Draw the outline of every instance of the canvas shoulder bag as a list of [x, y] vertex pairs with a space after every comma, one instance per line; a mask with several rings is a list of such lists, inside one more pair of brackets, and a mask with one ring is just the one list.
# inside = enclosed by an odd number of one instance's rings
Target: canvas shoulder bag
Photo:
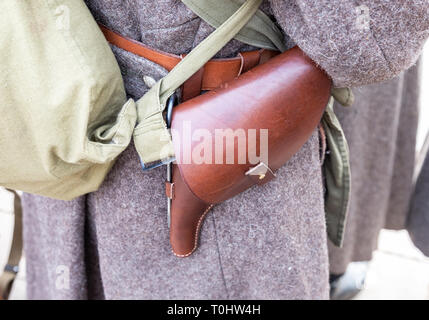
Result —
[[133, 100], [127, 100], [119, 67], [109, 46], [95, 21], [83, 1], [67, 0], [25, 1], [5, 0], [0, 2], [0, 96], [0, 185], [8, 188], [65, 200], [96, 190], [111, 167], [115, 159], [129, 144], [136, 121], [136, 108]]

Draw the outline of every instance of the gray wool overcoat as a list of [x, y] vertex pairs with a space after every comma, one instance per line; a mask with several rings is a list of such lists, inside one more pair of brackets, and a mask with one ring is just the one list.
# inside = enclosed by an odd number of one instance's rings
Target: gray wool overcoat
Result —
[[397, 230], [406, 228], [408, 209], [412, 191], [418, 118], [421, 62], [420, 61], [412, 67], [393, 79], [381, 83], [354, 88], [355, 103], [348, 109], [335, 104], [335, 111], [343, 127], [350, 149], [350, 161], [352, 181], [350, 204], [346, 226], [343, 247], [339, 248], [329, 242], [330, 271], [334, 274], [341, 274], [345, 272], [348, 264], [353, 261], [371, 261], [373, 251], [377, 248], [378, 235], [381, 228]]
[[[68, 202], [24, 194], [24, 238], [27, 263], [27, 286], [29, 298], [86, 299], [144, 299], [171, 298], [194, 299], [328, 299], [328, 256], [323, 197], [324, 193], [319, 147], [319, 137], [316, 131], [298, 153], [280, 170], [275, 180], [261, 187], [255, 187], [214, 208], [203, 225], [199, 249], [190, 258], [180, 259], [171, 254], [166, 219], [166, 203], [163, 187], [165, 167], [143, 173], [133, 144], [122, 154], [98, 191]], [[429, 3], [425, 1], [360, 1], [359, 5], [353, 0], [266, 0], [262, 7], [283, 29], [288, 47], [296, 44], [329, 74], [337, 86], [361, 86], [391, 79], [414, 64], [429, 33]], [[97, 20], [122, 34], [164, 51], [178, 54], [187, 53], [211, 32], [212, 28], [198, 18], [178, 0], [85, 0]], [[161, 67], [117, 48], [112, 48], [119, 62], [129, 97], [140, 98], [147, 89], [143, 80], [145, 75], [158, 79], [167, 73]], [[217, 56], [227, 57], [251, 48], [232, 40]], [[58, 278], [68, 276], [67, 286], [58, 285]], [[356, 112], [357, 108], [351, 107], [350, 113]]]
[[407, 228], [414, 243], [421, 251], [424, 254], [429, 257], [429, 133], [428, 133], [423, 147], [417, 159], [416, 178], [413, 194], [411, 198], [410, 212], [409, 212]]

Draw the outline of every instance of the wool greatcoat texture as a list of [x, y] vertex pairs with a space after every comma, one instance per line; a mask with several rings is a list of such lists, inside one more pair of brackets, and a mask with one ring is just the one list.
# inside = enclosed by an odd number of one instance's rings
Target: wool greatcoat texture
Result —
[[351, 261], [371, 261], [373, 251], [376, 249], [380, 228], [396, 229], [405, 229], [409, 202], [411, 197], [414, 166], [418, 117], [420, 72], [420, 62], [393, 79], [377, 84], [354, 88], [355, 100], [354, 105], [347, 109], [339, 105], [335, 105], [335, 111], [343, 127], [350, 149], [350, 161], [352, 180], [351, 196], [348, 219], [345, 230], [345, 236], [343, 247], [339, 248], [329, 242], [330, 272], [334, 274], [343, 274]]
[[[180, 259], [171, 254], [166, 221], [166, 202], [163, 186], [165, 167], [143, 173], [133, 144], [121, 155], [102, 186], [97, 192], [66, 202], [25, 194], [24, 199], [25, 246], [27, 261], [28, 298], [88, 299], [155, 299], [159, 298], [224, 299], [328, 299], [328, 258], [318, 135], [316, 131], [299, 152], [279, 171], [275, 180], [261, 187], [255, 187], [214, 208], [203, 225], [199, 249], [190, 258]], [[361, 13], [354, 1], [336, 0], [284, 1], [265, 1], [262, 7], [283, 29], [288, 47], [296, 43], [331, 76], [336, 86], [359, 86], [391, 79], [415, 63], [429, 31], [428, 1], [359, 1], [370, 10], [370, 28], [356, 23]], [[214, 30], [176, 0], [85, 0], [97, 20], [122, 34], [161, 50], [177, 54], [187, 53]], [[137, 99], [146, 91], [144, 75], [158, 79], [167, 73], [160, 66], [113, 47], [123, 74], [127, 93]], [[217, 56], [228, 57], [251, 48], [232, 40]], [[68, 286], [58, 285], [58, 278], [68, 276]]]

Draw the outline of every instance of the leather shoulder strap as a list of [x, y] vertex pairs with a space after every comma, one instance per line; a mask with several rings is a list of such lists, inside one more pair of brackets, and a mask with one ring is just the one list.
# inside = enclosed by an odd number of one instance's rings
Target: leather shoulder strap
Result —
[[22, 254], [22, 249], [23, 245], [22, 238], [22, 208], [21, 199], [16, 191], [7, 189], [10, 192], [14, 194], [14, 226], [12, 243], [10, 251], [8, 260], [3, 272], [0, 276], [0, 300], [4, 300], [8, 299], [14, 281], [18, 272], [18, 267]]

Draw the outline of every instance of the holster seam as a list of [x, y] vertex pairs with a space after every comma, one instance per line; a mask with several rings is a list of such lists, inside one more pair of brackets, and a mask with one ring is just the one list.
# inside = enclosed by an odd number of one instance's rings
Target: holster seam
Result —
[[175, 256], [183, 258], [186, 257], [190, 256], [196, 249], [198, 244], [199, 236], [199, 232], [205, 217], [208, 213], [213, 207], [214, 205], [212, 204], [207, 208], [200, 218], [197, 224], [197, 226], [194, 239], [194, 246], [190, 252], [182, 255], [177, 253], [172, 249], [172, 251]]

